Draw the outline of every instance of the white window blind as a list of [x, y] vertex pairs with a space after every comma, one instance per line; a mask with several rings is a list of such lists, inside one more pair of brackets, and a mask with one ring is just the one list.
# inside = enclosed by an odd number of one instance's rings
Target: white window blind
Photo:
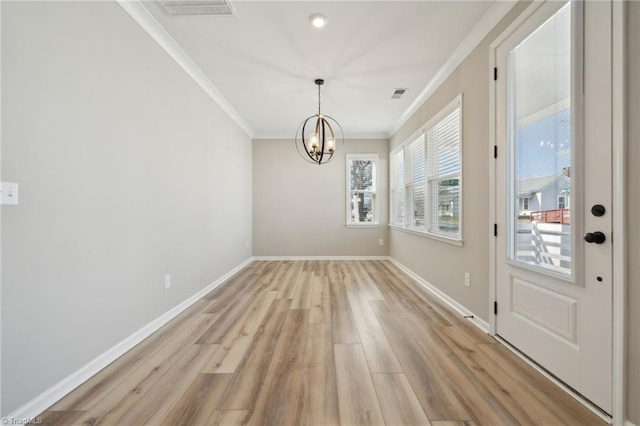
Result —
[[429, 191], [430, 219], [429, 232], [458, 236], [460, 231], [460, 192], [461, 170], [460, 127], [460, 108], [459, 106], [427, 130], [427, 168]]
[[405, 177], [406, 181], [406, 211], [410, 214], [408, 226], [411, 228], [416, 228], [420, 229], [424, 228], [425, 222], [425, 144], [424, 133], [407, 146], [405, 152], [407, 164], [407, 169]]
[[374, 154], [367, 154], [363, 155], [347, 155], [347, 225], [368, 225], [377, 224], [377, 213], [376, 183], [377, 177], [376, 172], [378, 156]]
[[462, 95], [459, 96], [427, 123], [412, 137], [390, 154], [390, 197], [391, 225], [434, 236], [461, 241], [462, 237], [461, 226], [461, 185], [462, 181], [461, 122]]
[[405, 191], [404, 180], [404, 150], [400, 149], [398, 152], [392, 153], [390, 161], [391, 165], [390, 169], [390, 188], [391, 186], [390, 195], [391, 224], [400, 226], [404, 226], [404, 195]]

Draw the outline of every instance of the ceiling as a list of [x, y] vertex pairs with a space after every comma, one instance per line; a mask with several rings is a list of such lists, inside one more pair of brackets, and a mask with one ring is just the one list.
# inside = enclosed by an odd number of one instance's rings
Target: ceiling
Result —
[[[490, 28], [486, 22], [496, 22], [494, 1], [232, 1], [238, 16], [169, 16], [157, 1], [143, 2], [145, 8], [215, 87], [248, 126], [243, 127], [256, 138], [293, 138], [300, 121], [317, 112], [317, 87], [313, 82], [318, 77], [326, 81], [322, 89], [322, 112], [333, 117], [341, 124], [346, 138], [389, 137], [423, 101], [441, 69], [460, 56], [460, 47], [466, 45], [469, 51], [471, 36], [479, 41]], [[329, 19], [326, 28], [318, 30], [310, 25], [309, 16], [320, 12]], [[395, 88], [409, 89], [400, 99], [390, 99]]]

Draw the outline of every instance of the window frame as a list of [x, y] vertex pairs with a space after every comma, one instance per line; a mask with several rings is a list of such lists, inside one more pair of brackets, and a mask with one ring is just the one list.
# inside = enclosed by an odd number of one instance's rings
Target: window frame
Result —
[[[425, 237], [463, 247], [463, 167], [464, 163], [463, 156], [463, 96], [461, 92], [450, 102], [403, 142], [389, 153], [390, 178], [389, 215], [389, 227]], [[459, 212], [458, 227], [459, 231], [457, 235], [441, 232], [434, 232], [430, 229], [432, 222], [433, 215], [437, 215], [438, 207], [437, 203], [432, 203], [430, 183], [434, 178], [429, 176], [427, 166], [429, 150], [427, 132], [438, 124], [456, 109], [459, 109], [459, 151], [460, 165], [459, 178]], [[424, 208], [425, 212], [424, 225], [420, 227], [412, 226], [413, 214], [413, 207], [408, 196], [409, 183], [413, 180], [408, 176], [409, 170], [407, 163], [407, 147], [422, 137], [424, 141], [425, 175], [424, 179], [425, 193], [424, 200], [425, 204]], [[403, 162], [404, 184], [405, 188], [403, 205], [404, 213], [402, 223], [394, 223], [396, 215], [394, 204], [395, 200], [391, 190], [395, 190], [391, 178], [395, 172], [394, 157], [402, 151], [404, 158]], [[434, 179], [445, 179], [441, 176]]]
[[[379, 219], [380, 215], [379, 206], [378, 181], [379, 183], [379, 166], [378, 168], [379, 158], [378, 154], [347, 154], [345, 163], [346, 173], [346, 185], [345, 183], [346, 195], [345, 200], [346, 226], [350, 228], [375, 228], [379, 227]], [[373, 212], [373, 222], [352, 222], [351, 219], [351, 161], [356, 160], [373, 161], [372, 190], [362, 191], [357, 192], [370, 193], [374, 195], [372, 206]]]
[[[557, 198], [557, 205], [556, 203], [557, 209], [567, 209], [567, 211], [570, 207], [569, 208], [568, 196], [566, 195], [558, 195]], [[564, 206], [562, 207], [560, 207], [560, 201], [562, 198]]]

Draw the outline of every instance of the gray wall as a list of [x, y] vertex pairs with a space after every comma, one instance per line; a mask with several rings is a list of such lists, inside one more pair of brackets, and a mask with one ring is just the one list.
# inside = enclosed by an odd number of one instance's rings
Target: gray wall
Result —
[[627, 3], [628, 31], [628, 91], [628, 127], [627, 186], [628, 266], [628, 340], [627, 344], [628, 382], [627, 404], [628, 418], [635, 424], [640, 426], [640, 262], [640, 222], [637, 217], [640, 204], [640, 141], [640, 80], [640, 2], [631, 1]]
[[[253, 145], [253, 239], [254, 243], [253, 254], [257, 256], [343, 256], [388, 255], [388, 140], [348, 140], [339, 157], [324, 165], [320, 166], [305, 162], [299, 155], [292, 140], [254, 140]], [[379, 228], [354, 229], [346, 227], [346, 169], [345, 156], [352, 153], [379, 154], [378, 172]], [[379, 239], [384, 239], [384, 246], [378, 246]]]
[[[5, 416], [78, 369], [126, 337], [225, 274], [252, 255], [246, 243], [251, 239], [251, 140], [115, 2], [21, 3], [2, 2], [2, 180], [20, 183], [20, 205], [2, 207], [2, 412]], [[163, 289], [164, 274], [172, 275], [172, 288]]]
[[[489, 224], [489, 83], [489, 45], [528, 4], [522, 3], [515, 6], [508, 14], [404, 125], [391, 138], [391, 149], [395, 148], [459, 94], [463, 92], [463, 230], [464, 246], [460, 247], [393, 229], [390, 236], [391, 244], [390, 255], [428, 281], [465, 306], [485, 321], [489, 319], [489, 237], [491, 230]], [[471, 273], [471, 284], [469, 288], [464, 285], [464, 272]]]

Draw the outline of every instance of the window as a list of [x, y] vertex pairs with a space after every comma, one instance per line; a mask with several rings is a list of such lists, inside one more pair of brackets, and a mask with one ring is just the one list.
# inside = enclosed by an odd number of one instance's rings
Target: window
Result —
[[566, 196], [559, 196], [558, 199], [558, 209], [567, 209], [569, 208], [568, 197]]
[[377, 168], [378, 156], [374, 154], [354, 154], [352, 155], [347, 155], [346, 165], [347, 169], [347, 203], [347, 226], [355, 226], [378, 225], [378, 210], [376, 192]]
[[526, 198], [522, 198], [522, 206], [521, 210], [528, 211], [529, 209], [529, 198], [525, 197]]
[[390, 154], [390, 225], [436, 237], [444, 237], [448, 240], [461, 241], [461, 188], [462, 176], [461, 157], [461, 117], [462, 95], [460, 95], [441, 111], [415, 134]]

